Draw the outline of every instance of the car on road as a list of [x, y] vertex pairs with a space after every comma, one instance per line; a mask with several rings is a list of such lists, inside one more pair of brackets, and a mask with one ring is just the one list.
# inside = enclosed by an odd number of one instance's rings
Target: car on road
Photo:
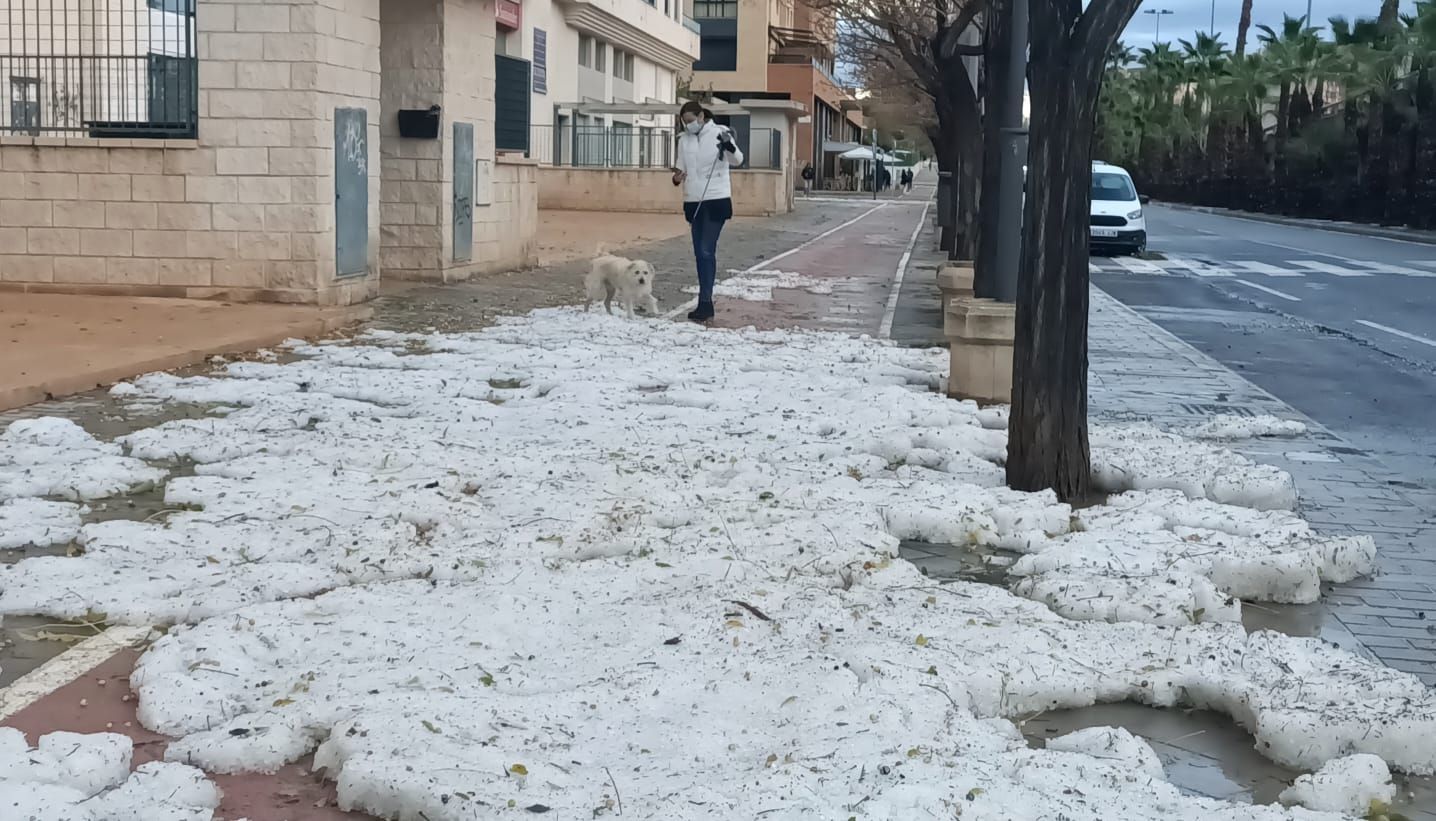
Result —
[[1141, 199], [1129, 173], [1122, 168], [1100, 161], [1094, 161], [1092, 167], [1090, 210], [1090, 248], [1092, 252], [1139, 254], [1146, 253], [1147, 235]]

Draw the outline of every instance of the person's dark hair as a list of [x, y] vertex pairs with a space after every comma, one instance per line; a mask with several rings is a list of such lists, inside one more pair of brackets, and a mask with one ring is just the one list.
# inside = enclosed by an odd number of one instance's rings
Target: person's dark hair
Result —
[[702, 106], [702, 104], [696, 101], [688, 101], [680, 108], [679, 117], [689, 114], [695, 114], [707, 120], [712, 120], [712, 113]]

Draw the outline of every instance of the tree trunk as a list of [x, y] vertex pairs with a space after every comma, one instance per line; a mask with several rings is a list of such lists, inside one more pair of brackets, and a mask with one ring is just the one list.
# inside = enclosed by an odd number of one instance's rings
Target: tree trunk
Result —
[[948, 195], [945, 204], [940, 196], [939, 208], [945, 207], [945, 211], [939, 215], [939, 224], [942, 228], [939, 240], [939, 246], [941, 250], [950, 252], [954, 246], [957, 229], [957, 218], [956, 191], [960, 162], [960, 153], [958, 149], [958, 139], [955, 133], [955, 125], [950, 116], [945, 116], [942, 107], [939, 107], [936, 132], [931, 136], [935, 157], [940, 174], [948, 174]]
[[951, 140], [955, 192], [957, 196], [957, 222], [954, 241], [949, 251], [951, 259], [972, 259], [976, 248], [978, 229], [978, 194], [983, 152], [980, 108], [972, 77], [961, 57], [954, 55], [938, 60], [944, 81], [936, 99], [939, 123], [946, 138]]
[[1251, 24], [1253, 0], [1243, 0], [1239, 20], [1234, 53], [1236, 59], [1240, 60], [1245, 54], [1248, 34]]
[[958, 199], [957, 228], [954, 245], [948, 257], [954, 260], [972, 260], [976, 252], [979, 232], [979, 187], [982, 170], [982, 134], [980, 121], [975, 117], [959, 121], [957, 125], [959, 160], [956, 190]]
[[1283, 80], [1280, 85], [1274, 143], [1273, 170], [1281, 163], [1284, 153], [1290, 125], [1289, 120], [1290, 115], [1292, 90], [1289, 82]]
[[1028, 151], [1028, 191], [1024, 208], [1025, 237], [1016, 309], [1013, 386], [1006, 471], [1011, 488], [1028, 491], [1051, 489], [1064, 501], [1086, 500], [1092, 491], [1087, 422], [1087, 335], [1089, 296], [1088, 252], [1092, 142], [1105, 58], [1140, 0], [1092, 0], [1085, 9], [1066, 0], [1032, 0], [1029, 82], [1032, 118]]

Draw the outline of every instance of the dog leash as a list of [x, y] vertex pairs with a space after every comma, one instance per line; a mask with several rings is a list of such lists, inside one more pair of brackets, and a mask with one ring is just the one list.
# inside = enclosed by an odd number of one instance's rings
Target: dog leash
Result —
[[[700, 196], [699, 205], [695, 208], [693, 221], [696, 222], [703, 206], [706, 202], [706, 194], [714, 174], [719, 163], [723, 161], [723, 150], [721, 146], [722, 136], [720, 133], [720, 147], [716, 158], [708, 173], [703, 191]], [[724, 131], [728, 131], [724, 126], [718, 125], [718, 128]]]

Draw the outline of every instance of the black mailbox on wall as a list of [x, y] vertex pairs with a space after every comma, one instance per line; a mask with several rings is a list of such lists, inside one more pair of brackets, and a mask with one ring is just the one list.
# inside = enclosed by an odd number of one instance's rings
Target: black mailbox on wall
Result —
[[410, 109], [401, 109], [398, 113], [398, 123], [400, 136], [408, 138], [429, 139], [437, 139], [439, 132], [441, 107], [433, 104], [428, 110]]

